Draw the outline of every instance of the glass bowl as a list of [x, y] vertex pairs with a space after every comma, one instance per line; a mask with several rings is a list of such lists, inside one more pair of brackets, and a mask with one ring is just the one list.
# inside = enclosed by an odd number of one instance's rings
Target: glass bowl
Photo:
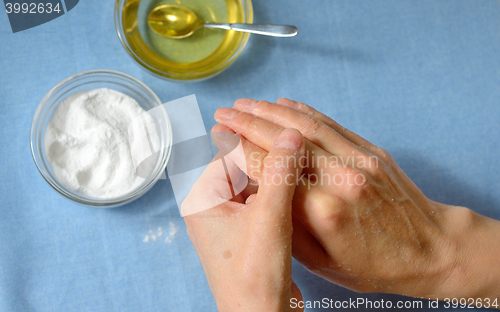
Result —
[[151, 188], [164, 173], [172, 148], [172, 136], [171, 125], [166, 110], [162, 109], [151, 115], [155, 124], [160, 143], [158, 155], [150, 173], [139, 186], [124, 195], [119, 197], [102, 199], [94, 198], [70, 189], [58, 181], [49, 163], [45, 152], [44, 143], [45, 131], [57, 105], [64, 99], [71, 94], [85, 90], [100, 88], [109, 88], [123, 93], [135, 99], [145, 111], [162, 105], [161, 101], [151, 89], [143, 83], [132, 76], [117, 71], [98, 69], [78, 73], [67, 78], [59, 83], [47, 93], [40, 103], [36, 111], [31, 125], [30, 136], [31, 151], [35, 164], [42, 176], [54, 190], [66, 198], [78, 204], [101, 208], [108, 208], [120, 206], [130, 202], [145, 194]]
[[[249, 38], [249, 34], [234, 31], [216, 30], [222, 32], [217, 33], [209, 29], [201, 29], [195, 32], [191, 37], [184, 39], [171, 39], [162, 37], [151, 30], [147, 24], [147, 15], [155, 6], [166, 4], [178, 4], [176, 0], [116, 0], [115, 9], [115, 25], [119, 39], [128, 53], [140, 66], [158, 77], [175, 82], [194, 82], [208, 79], [220, 73], [235, 61], [244, 48]], [[230, 23], [253, 23], [253, 10], [251, 0], [219, 0], [215, 1], [187, 0], [181, 4], [196, 12], [204, 21]], [[205, 56], [203, 50], [195, 45], [210, 37], [220, 36], [215, 43], [207, 43], [209, 54]], [[218, 7], [219, 11], [222, 6], [227, 14], [216, 15], [210, 6]], [[187, 61], [190, 55], [198, 57], [195, 61]], [[184, 40], [193, 40], [188, 42]]]

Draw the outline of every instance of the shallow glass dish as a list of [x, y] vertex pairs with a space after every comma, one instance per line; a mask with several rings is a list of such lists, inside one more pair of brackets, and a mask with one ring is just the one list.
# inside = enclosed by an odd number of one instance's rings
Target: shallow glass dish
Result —
[[97, 69], [81, 72], [64, 79], [48, 92], [40, 103], [36, 111], [31, 125], [30, 138], [31, 151], [36, 166], [43, 177], [58, 193], [74, 202], [88, 206], [103, 208], [116, 207], [130, 202], [140, 197], [153, 187], [158, 180], [164, 173], [172, 148], [172, 136], [171, 125], [166, 110], [155, 110], [155, 114], [151, 114], [155, 124], [160, 144], [158, 155], [151, 172], [137, 188], [122, 196], [114, 198], [104, 199], [94, 198], [72, 190], [64, 185], [56, 178], [48, 161], [43, 144], [47, 126], [57, 105], [69, 95], [84, 90], [100, 88], [109, 88], [123, 93], [135, 99], [145, 111], [162, 105], [161, 101], [151, 89], [142, 82], [131, 76], [117, 71]]
[[253, 23], [253, 12], [251, 0], [184, 0], [180, 2], [176, 0], [116, 0], [115, 11], [115, 24], [118, 36], [125, 49], [139, 65], [151, 73], [167, 80], [177, 82], [192, 82], [204, 80], [212, 77], [221, 72], [234, 62], [244, 48], [249, 38], [249, 34], [230, 30], [201, 28], [189, 37], [184, 39], [174, 39], [166, 38], [152, 31], [147, 23], [147, 16], [152, 9], [160, 5], [169, 4], [180, 4], [194, 11], [204, 22], [231, 23]]

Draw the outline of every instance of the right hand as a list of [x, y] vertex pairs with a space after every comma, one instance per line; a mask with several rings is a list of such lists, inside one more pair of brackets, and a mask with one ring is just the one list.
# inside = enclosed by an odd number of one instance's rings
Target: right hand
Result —
[[[295, 160], [303, 155], [305, 150], [302, 136], [297, 130], [290, 129], [281, 132], [265, 160], [266, 165], [261, 177], [267, 182], [260, 185], [259, 190], [243, 198], [241, 194], [232, 198], [232, 192], [228, 192], [230, 188], [234, 188], [234, 177], [240, 176], [238, 166], [229, 160], [224, 163], [217, 160], [209, 164], [184, 201], [181, 208], [183, 212], [191, 214], [185, 216], [188, 235], [196, 250], [202, 264], [219, 311], [281, 311], [304, 311], [291, 305], [292, 300], [301, 301], [302, 297], [299, 289], [292, 280], [292, 201], [297, 179], [301, 174], [302, 169]], [[219, 134], [230, 130], [217, 124], [212, 131]]]

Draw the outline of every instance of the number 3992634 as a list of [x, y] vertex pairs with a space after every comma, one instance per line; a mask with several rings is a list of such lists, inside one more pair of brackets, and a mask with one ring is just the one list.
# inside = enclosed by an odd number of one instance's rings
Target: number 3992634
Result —
[[25, 14], [49, 14], [54, 12], [56, 13], [60, 13], [61, 9], [58, 2], [55, 6], [51, 3], [21, 3], [23, 4], [17, 3], [6, 3], [6, 12], [9, 14], [13, 13], [18, 14], [18, 13]]

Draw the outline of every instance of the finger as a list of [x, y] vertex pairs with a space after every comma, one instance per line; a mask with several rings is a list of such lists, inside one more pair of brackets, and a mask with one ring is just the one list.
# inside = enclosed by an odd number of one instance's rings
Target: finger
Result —
[[233, 109], [224, 107], [216, 110], [214, 117], [217, 122], [230, 128], [237, 133], [240, 133], [251, 142], [268, 151], [272, 148], [279, 135], [284, 129], [284, 128], [271, 123], [246, 113], [241, 113], [240, 111]]
[[296, 129], [285, 129], [279, 136], [265, 161], [265, 165], [257, 195], [253, 197], [253, 201], [249, 209], [252, 213], [253, 232], [259, 235], [252, 235], [246, 243], [248, 256], [250, 257], [263, 250], [269, 255], [274, 255], [266, 261], [266, 266], [259, 268], [260, 272], [263, 276], [275, 274], [278, 272], [290, 278], [290, 285], [292, 285], [291, 277], [292, 255], [292, 202], [297, 178], [301, 173], [302, 169], [297, 159], [305, 153], [304, 139]]
[[[241, 203], [245, 203], [243, 199], [234, 195], [239, 194], [248, 184], [248, 179], [245, 173], [232, 161], [223, 157], [218, 153], [213, 160], [205, 169], [201, 175], [191, 188], [187, 196], [181, 205], [181, 212], [182, 216], [193, 214], [216, 207], [231, 200]], [[240, 191], [235, 193], [235, 189]]]
[[284, 227], [291, 227], [291, 211], [293, 196], [296, 188], [297, 178], [301, 176], [302, 169], [297, 159], [305, 153], [305, 149], [302, 135], [296, 129], [285, 129], [279, 136], [265, 161], [265, 166], [258, 192], [254, 202], [255, 208], [260, 210], [260, 215], [265, 223], [269, 225], [267, 229], [271, 235], [275, 234], [282, 235], [287, 233], [279, 233], [275, 230]]
[[[220, 150], [217, 154], [216, 159], [220, 159], [227, 168], [229, 163], [235, 165], [240, 169], [237, 173], [236, 170], [231, 177], [229, 173], [227, 178], [232, 188], [234, 196], [232, 200], [241, 203], [245, 203], [247, 197], [252, 194], [256, 193], [258, 184], [254, 183], [260, 176], [260, 168], [255, 169], [250, 166], [262, 163], [254, 160], [259, 157], [263, 158], [268, 154], [266, 152], [246, 140], [240, 135], [236, 134], [230, 129], [222, 125], [215, 125], [211, 131], [211, 136], [214, 142]], [[258, 174], [259, 175], [249, 177], [249, 172]], [[249, 161], [250, 157], [252, 157], [253, 161]]]
[[[270, 122], [254, 116], [250, 114], [229, 108], [219, 108], [214, 115], [217, 122], [230, 128], [234, 131], [240, 134], [250, 142], [264, 150], [269, 151], [284, 128]], [[305, 148], [307, 152], [307, 157], [312, 159], [315, 157], [323, 160], [328, 159], [331, 155], [321, 148], [307, 140], [305, 140]], [[321, 175], [321, 164], [314, 166], [306, 166], [303, 171], [309, 174]]]
[[[245, 152], [245, 158], [247, 173], [251, 179], [248, 186], [242, 194], [246, 204], [250, 204], [253, 199], [247, 198], [251, 195], [256, 193], [262, 172], [264, 168], [264, 159], [268, 156], [268, 152], [250, 142], [240, 135], [240, 138], [243, 144]], [[299, 181], [295, 194], [295, 198], [299, 195], [303, 195], [302, 198], [305, 197], [306, 192], [313, 192], [322, 186], [319, 180], [310, 180], [306, 173]], [[305, 208], [310, 206], [300, 198], [299, 202], [301, 203], [300, 207], [294, 208], [294, 215], [296, 215], [304, 220], [309, 220]], [[231, 153], [225, 157], [238, 165], [240, 169], [244, 170], [245, 166], [241, 160], [237, 158], [235, 154]], [[221, 124], [217, 124], [212, 128], [212, 132], [217, 131], [221, 132], [225, 131], [234, 133], [231, 129]], [[303, 164], [307, 164], [309, 162], [303, 162]], [[313, 229], [314, 225], [310, 228]]]
[[212, 127], [211, 132], [226, 132], [235, 133], [231, 129], [223, 125], [217, 124]]
[[[239, 207], [240, 203], [232, 202], [234, 195], [234, 191], [231, 183], [228, 179], [229, 176], [234, 176], [233, 170], [240, 170], [232, 161], [228, 166], [224, 166], [221, 159], [211, 163], [206, 167], [202, 174], [194, 184], [181, 205], [181, 214], [184, 218], [189, 215], [198, 214], [205, 211], [210, 210], [210, 214], [214, 216], [221, 215], [222, 210], [228, 210], [232, 211]], [[221, 209], [211, 209], [217, 207]]]
[[260, 118], [285, 128], [294, 128], [300, 131], [306, 139], [325, 150], [335, 155], [350, 155], [354, 152], [360, 153], [359, 147], [351, 142], [327, 125], [317, 118], [311, 115], [307, 115], [292, 109], [285, 106], [275, 104], [265, 101], [258, 101], [250, 99], [239, 99], [234, 104], [234, 108], [241, 111], [246, 112]]
[[263, 168], [264, 159], [268, 154], [267, 152], [247, 140], [242, 136], [238, 134], [234, 134], [232, 130], [221, 124], [216, 124], [211, 131], [211, 135], [220, 149], [226, 148], [220, 145], [225, 145], [224, 140], [234, 141], [226, 135], [219, 136], [219, 134], [227, 133], [235, 135], [242, 144], [242, 149], [235, 149], [224, 156], [225, 160], [232, 162], [238, 166], [248, 177], [249, 180], [247, 186], [233, 200], [243, 203], [247, 201], [248, 196], [256, 193], [258, 188], [258, 182], [261, 176]]
[[371, 151], [375, 151], [378, 147], [355, 133], [347, 129], [336, 122], [331, 118], [325, 115], [313, 108], [301, 102], [295, 101], [285, 98], [279, 98], [276, 103], [283, 106], [293, 109], [300, 113], [314, 117], [320, 120], [327, 125], [336, 131], [348, 140], [357, 145]]
[[[212, 128], [211, 133], [217, 146], [224, 144], [221, 140], [222, 139], [213, 134], [227, 132], [239, 136], [239, 139], [242, 145], [242, 149], [226, 155], [224, 156], [232, 161], [243, 171], [249, 176], [249, 178], [258, 182], [262, 173], [264, 158], [269, 154], [265, 150], [250, 142], [240, 134], [234, 134], [234, 131], [227, 127], [221, 124], [217, 124]], [[223, 139], [227, 139], [226, 135]]]
[[245, 203], [245, 200], [241, 194], [236, 192], [235, 191], [232, 179], [227, 169], [227, 162], [225, 158], [230, 152], [236, 148], [239, 143], [239, 137], [230, 129], [222, 125], [215, 125], [212, 129], [210, 134], [213, 141], [219, 149], [216, 156], [212, 162], [220, 161], [224, 169], [226, 174], [226, 178], [232, 193], [233, 198], [231, 200], [241, 203]]

